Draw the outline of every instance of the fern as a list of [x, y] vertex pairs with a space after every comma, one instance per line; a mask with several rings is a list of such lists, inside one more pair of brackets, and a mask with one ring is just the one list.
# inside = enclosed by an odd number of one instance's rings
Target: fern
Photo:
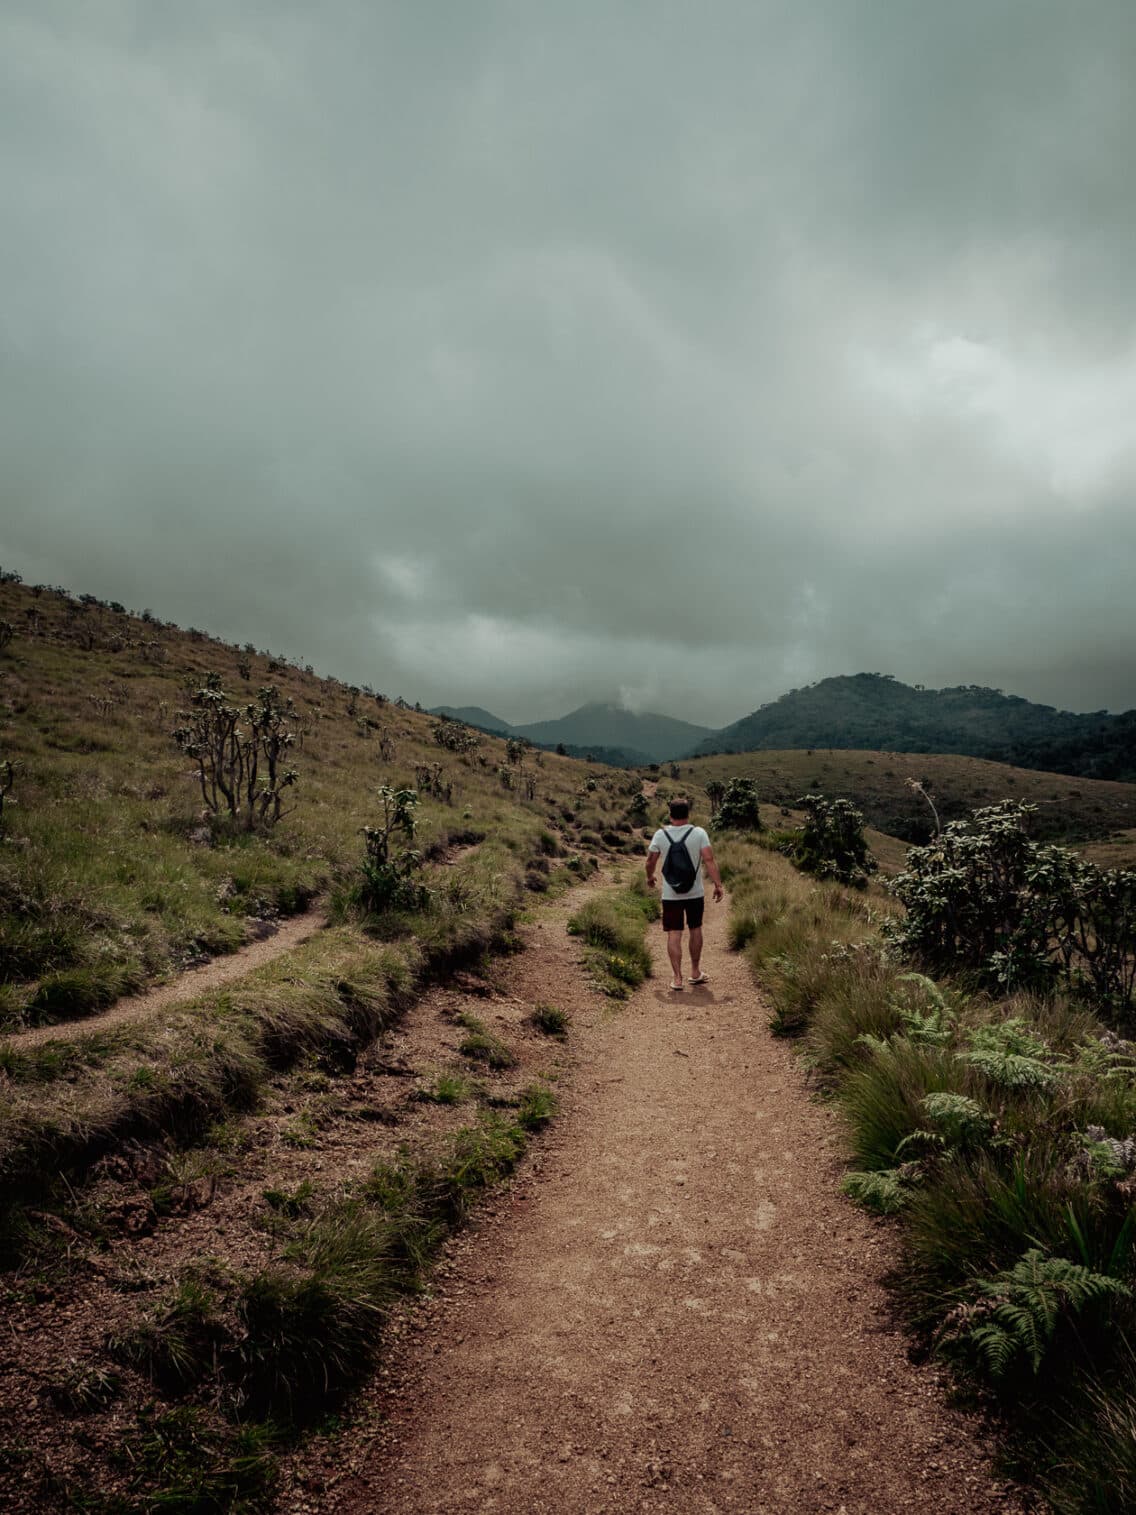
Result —
[[1032, 1247], [1008, 1270], [978, 1283], [979, 1299], [951, 1310], [938, 1333], [939, 1344], [946, 1350], [960, 1350], [975, 1360], [993, 1380], [1001, 1380], [1015, 1362], [1024, 1356], [1036, 1377], [1060, 1322], [1117, 1297], [1130, 1297], [1130, 1289], [1118, 1280]]
[[952, 1156], [961, 1149], [981, 1145], [990, 1137], [993, 1125], [992, 1117], [974, 1100], [962, 1094], [945, 1091], [936, 1091], [924, 1097], [921, 1107], [929, 1123], [928, 1127], [915, 1129], [899, 1143], [894, 1152], [897, 1158], [902, 1155], [928, 1157]]
[[850, 1172], [844, 1178], [841, 1185], [842, 1191], [856, 1203], [865, 1209], [880, 1215], [895, 1214], [908, 1203], [909, 1193], [904, 1181], [909, 1171], [909, 1164], [902, 1168], [880, 1170], [872, 1172]]
[[911, 1132], [900, 1141], [894, 1150], [897, 1158], [906, 1153], [909, 1159], [917, 1160], [929, 1156], [940, 1156], [948, 1151], [947, 1143], [942, 1134], [936, 1131], [920, 1128]]
[[855, 1039], [856, 1044], [865, 1046], [870, 1052], [880, 1055], [886, 1054], [890, 1050], [891, 1038], [882, 1038], [870, 1033], [861, 1033]]
[[1128, 1177], [1136, 1166], [1136, 1137], [1130, 1136], [1120, 1139], [1110, 1137], [1102, 1126], [1089, 1125], [1081, 1136], [1082, 1150], [1071, 1166], [1078, 1175], [1090, 1179], [1094, 1178], [1117, 1179]]
[[968, 1035], [971, 1050], [957, 1054], [960, 1060], [978, 1069], [993, 1083], [1001, 1088], [1046, 1090], [1052, 1088], [1059, 1080], [1059, 1070], [1043, 1060], [1049, 1053], [1048, 1044], [1031, 1032], [1024, 1020], [1016, 1017], [1002, 1022], [976, 1027]]
[[977, 1145], [988, 1137], [992, 1128], [992, 1118], [977, 1101], [963, 1094], [938, 1090], [925, 1096], [921, 1103], [924, 1112], [936, 1132], [940, 1133], [948, 1146], [955, 1147]]
[[921, 1045], [946, 1045], [953, 1038], [954, 1018], [943, 991], [933, 980], [920, 973], [911, 972], [901, 975], [899, 983], [915, 985], [929, 1001], [925, 1009], [899, 998], [893, 999], [891, 1003], [903, 1022], [905, 1033], [910, 1040]]

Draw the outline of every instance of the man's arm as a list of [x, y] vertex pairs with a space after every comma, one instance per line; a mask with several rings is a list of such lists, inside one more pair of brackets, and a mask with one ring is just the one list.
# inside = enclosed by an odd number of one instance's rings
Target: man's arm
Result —
[[646, 876], [648, 887], [653, 889], [655, 885], [655, 876], [661, 853], [657, 850], [649, 848], [646, 861]]
[[701, 848], [701, 857], [704, 870], [714, 885], [714, 902], [720, 902], [724, 896], [724, 892], [717, 864], [714, 855], [712, 845]]

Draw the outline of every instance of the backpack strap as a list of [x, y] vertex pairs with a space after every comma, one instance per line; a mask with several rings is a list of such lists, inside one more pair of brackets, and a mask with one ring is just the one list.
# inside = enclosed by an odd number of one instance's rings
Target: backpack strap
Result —
[[693, 823], [687, 827], [683, 835], [677, 838], [671, 836], [668, 828], [664, 827], [664, 834], [668, 837], [668, 842], [672, 845], [677, 845], [685, 842], [687, 838], [694, 828]]

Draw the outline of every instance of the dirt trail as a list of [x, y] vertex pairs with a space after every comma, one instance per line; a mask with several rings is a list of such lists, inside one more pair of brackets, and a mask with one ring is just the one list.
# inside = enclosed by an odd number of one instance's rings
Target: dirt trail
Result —
[[746, 964], [724, 950], [725, 906], [708, 910], [707, 988], [669, 993], [662, 933], [651, 930], [657, 976], [615, 1015], [599, 1010], [574, 1042], [580, 1059], [568, 1107], [535, 1162], [492, 1213], [465, 1234], [437, 1298], [424, 1307], [353, 1427], [330, 1442], [336, 1468], [286, 1495], [282, 1509], [354, 1515], [479, 1512], [605, 1515], [631, 1511], [714, 1512], [959, 1512], [1018, 1511], [1016, 1497], [994, 1479], [975, 1425], [945, 1408], [937, 1372], [910, 1365], [880, 1282], [894, 1254], [891, 1234], [839, 1197], [834, 1115], [810, 1102], [789, 1049], [772, 1039]]
[[241, 977], [292, 949], [316, 933], [324, 923], [323, 912], [312, 910], [302, 915], [289, 918], [269, 935], [238, 950], [180, 974], [175, 980], [138, 995], [122, 998], [103, 1013], [77, 1021], [67, 1021], [0, 1036], [10, 1046], [18, 1050], [25, 1050], [59, 1038], [73, 1039], [144, 1019], [157, 1011], [189, 1000]]

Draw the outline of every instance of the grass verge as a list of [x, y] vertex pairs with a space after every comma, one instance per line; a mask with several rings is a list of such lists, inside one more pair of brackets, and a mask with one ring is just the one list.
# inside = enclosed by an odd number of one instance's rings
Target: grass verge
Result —
[[646, 888], [645, 881], [637, 877], [632, 884], [592, 898], [569, 918], [568, 933], [581, 937], [586, 946], [586, 959], [589, 970], [605, 994], [623, 1000], [652, 974], [651, 957], [645, 941], [647, 926], [659, 918], [661, 912], [657, 896]]
[[802, 879], [782, 860], [743, 843], [730, 843], [721, 858], [735, 897], [730, 940], [748, 959], [773, 1003], [772, 1031], [798, 1037], [814, 1075], [842, 1113], [851, 1161], [845, 1191], [873, 1213], [895, 1216], [901, 1244], [893, 1290], [921, 1351], [944, 1357], [1000, 1426], [1012, 1470], [1038, 1487], [1055, 1509], [1075, 1514], [1136, 1507], [1135, 1400], [1131, 1343], [1136, 1339], [1136, 1047], [1061, 997], [996, 1000], [911, 973], [887, 955], [877, 935], [879, 905], [847, 891]]

